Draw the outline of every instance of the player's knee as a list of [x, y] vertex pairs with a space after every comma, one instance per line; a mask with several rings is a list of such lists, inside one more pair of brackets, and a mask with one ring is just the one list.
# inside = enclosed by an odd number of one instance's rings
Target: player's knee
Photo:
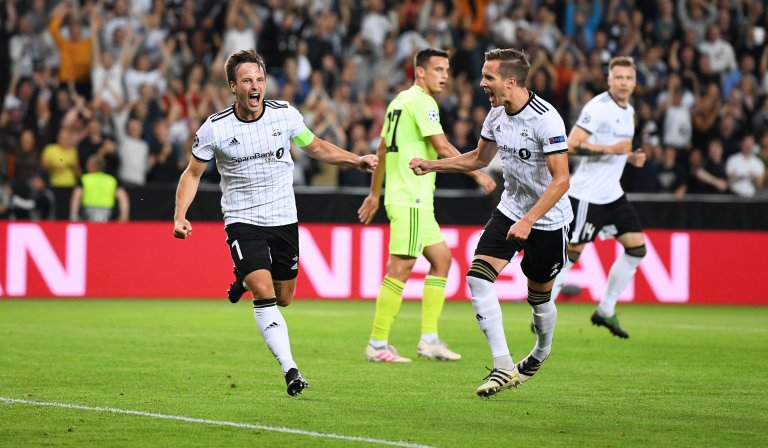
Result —
[[647, 251], [645, 244], [637, 247], [627, 248], [625, 249], [625, 253], [630, 256], [632, 256], [638, 258], [642, 258], [646, 255]]
[[477, 292], [476, 290], [484, 286], [484, 282], [494, 283], [498, 275], [498, 273], [492, 265], [486, 261], [481, 259], [475, 259], [472, 263], [466, 275], [466, 279], [471, 291], [472, 291], [474, 296]]
[[581, 252], [575, 251], [577, 250], [567, 249], [567, 256], [569, 261], [573, 264], [575, 264], [578, 260], [581, 254]]

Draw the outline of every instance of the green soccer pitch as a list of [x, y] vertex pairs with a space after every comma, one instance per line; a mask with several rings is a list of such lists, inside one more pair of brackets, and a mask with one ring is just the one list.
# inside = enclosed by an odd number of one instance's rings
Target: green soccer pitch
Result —
[[[366, 362], [363, 354], [374, 312], [374, 301], [296, 301], [283, 311], [289, 326], [294, 356], [311, 387], [296, 399], [287, 396], [281, 371], [255, 328], [248, 299], [232, 306], [225, 300], [9, 300], [0, 300], [0, 446], [17, 447], [61, 446], [211, 446], [308, 447], [419, 446], [452, 447], [537, 446], [641, 447], [658, 446], [768, 446], [768, 308], [619, 305], [621, 321], [632, 337], [622, 341], [588, 322], [593, 306], [561, 302], [552, 355], [534, 378], [521, 387], [481, 400], [474, 392], [492, 364], [486, 342], [478, 329], [469, 302], [447, 302], [441, 322], [441, 337], [464, 358], [455, 364], [414, 358], [411, 364], [388, 365]], [[529, 328], [530, 308], [525, 303], [503, 304], [507, 335], [515, 362], [527, 354], [535, 340]], [[405, 302], [389, 339], [404, 356], [414, 356], [419, 332], [420, 302]]]

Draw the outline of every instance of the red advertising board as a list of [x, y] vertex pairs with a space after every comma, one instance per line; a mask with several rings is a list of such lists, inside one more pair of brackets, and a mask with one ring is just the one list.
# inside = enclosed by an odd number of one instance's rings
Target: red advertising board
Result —
[[[0, 227], [0, 297], [173, 298], [222, 298], [232, 278], [230, 259], [222, 224], [195, 223], [193, 235], [187, 240], [174, 239], [170, 223], [121, 223], [99, 224], [57, 222], [47, 223], [1, 222]], [[648, 253], [639, 267], [637, 276], [619, 299], [625, 302], [768, 305], [768, 289], [754, 286], [768, 272], [762, 263], [762, 255], [768, 252], [768, 232], [648, 231]], [[388, 226], [316, 225], [300, 225], [300, 270], [296, 293], [297, 298], [370, 299], [375, 298], [386, 265]], [[587, 245], [577, 265], [570, 272], [566, 282], [582, 287], [583, 293], [574, 300], [597, 300], [603, 292], [610, 266], [623, 249], [613, 239]], [[446, 286], [448, 299], [465, 299], [470, 295], [464, 277], [481, 230], [475, 227], [445, 226], [443, 232], [453, 253], [453, 263]], [[498, 278], [495, 289], [502, 300], [524, 300], [527, 290], [518, 255]], [[404, 291], [405, 298], [419, 298], [428, 265], [424, 259], [419, 259]]]

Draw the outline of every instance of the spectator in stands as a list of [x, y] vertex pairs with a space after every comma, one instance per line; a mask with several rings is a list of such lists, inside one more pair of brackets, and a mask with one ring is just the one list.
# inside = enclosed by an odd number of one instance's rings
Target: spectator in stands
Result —
[[765, 174], [765, 167], [763, 163], [755, 154], [755, 140], [753, 134], [746, 134], [742, 139], [740, 152], [734, 154], [727, 159], [726, 168], [730, 190], [739, 196], [744, 197], [751, 197], [755, 196], [757, 189], [762, 187]]
[[79, 186], [74, 188], [70, 201], [70, 220], [75, 221], [83, 220], [94, 222], [106, 222], [110, 220], [116, 201], [118, 205], [118, 215], [117, 220], [122, 222], [129, 221], [129, 198], [127, 192], [119, 185], [115, 177], [104, 172], [105, 165], [103, 158], [93, 154], [86, 162], [87, 172], [81, 177]]
[[116, 176], [118, 171], [119, 163], [119, 159], [116, 152], [116, 148], [114, 138], [107, 138], [102, 132], [102, 123], [98, 117], [92, 117], [88, 124], [86, 137], [78, 144], [78, 156], [81, 172], [87, 172], [86, 164], [90, 157], [95, 155], [104, 161], [104, 166], [103, 171], [111, 175]]
[[664, 115], [662, 121], [663, 127], [662, 142], [664, 146], [671, 147], [678, 149], [690, 149], [692, 140], [692, 120], [690, 110], [683, 102], [683, 88], [680, 86], [671, 87], [667, 98], [658, 105], [658, 111]]
[[725, 164], [723, 158], [723, 149], [722, 144], [719, 139], [714, 139], [709, 142], [707, 157], [702, 166], [695, 171], [694, 175], [698, 182], [698, 189], [697, 193], [714, 194], [728, 192], [728, 180], [726, 175]]
[[142, 122], [135, 118], [129, 116], [129, 110], [124, 110], [114, 116], [116, 124], [117, 134], [117, 153], [120, 160], [120, 164], [118, 172], [118, 178], [121, 183], [126, 186], [143, 186], [146, 182], [146, 177], [149, 167], [149, 146], [147, 142], [141, 138], [142, 132]]
[[737, 65], [734, 50], [732, 45], [721, 37], [721, 29], [717, 24], [713, 24], [708, 27], [706, 41], [699, 44], [698, 50], [703, 54], [708, 56], [712, 67], [712, 71], [717, 74], [723, 74], [737, 69]]
[[[86, 10], [79, 11], [72, 7], [68, 0], [61, 0], [51, 12], [51, 19], [48, 26], [48, 30], [53, 38], [60, 53], [60, 62], [58, 79], [61, 86], [74, 88], [79, 94], [90, 98], [92, 92], [90, 74], [92, 60], [92, 37], [84, 34], [81, 27], [79, 13]], [[68, 35], [65, 37], [61, 30], [62, 25], [67, 18]]]
[[16, 179], [11, 183], [10, 192], [10, 200], [8, 212], [9, 218], [15, 220], [50, 220], [55, 218], [55, 198], [53, 192], [49, 189], [42, 175], [35, 175], [30, 180]]
[[63, 128], [59, 130], [56, 142], [46, 145], [43, 150], [41, 164], [43, 169], [47, 172], [51, 187], [64, 188], [71, 188], [77, 185], [77, 182], [81, 174], [77, 149], [73, 142], [72, 132], [68, 128]]
[[678, 200], [681, 200], [687, 192], [688, 174], [686, 167], [681, 162], [675, 147], [669, 146], [665, 146], [662, 151], [659, 171], [657, 175], [658, 192], [665, 193], [673, 193]]

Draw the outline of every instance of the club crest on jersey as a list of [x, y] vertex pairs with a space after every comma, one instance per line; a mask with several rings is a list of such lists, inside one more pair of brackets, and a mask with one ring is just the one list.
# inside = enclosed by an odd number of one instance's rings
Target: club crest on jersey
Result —
[[282, 133], [282, 131], [278, 129], [274, 129], [276, 130], [273, 130], [272, 136], [280, 136]]
[[524, 138], [527, 138], [529, 134], [528, 135], [528, 130], [524, 129], [521, 133], [520, 136]]

